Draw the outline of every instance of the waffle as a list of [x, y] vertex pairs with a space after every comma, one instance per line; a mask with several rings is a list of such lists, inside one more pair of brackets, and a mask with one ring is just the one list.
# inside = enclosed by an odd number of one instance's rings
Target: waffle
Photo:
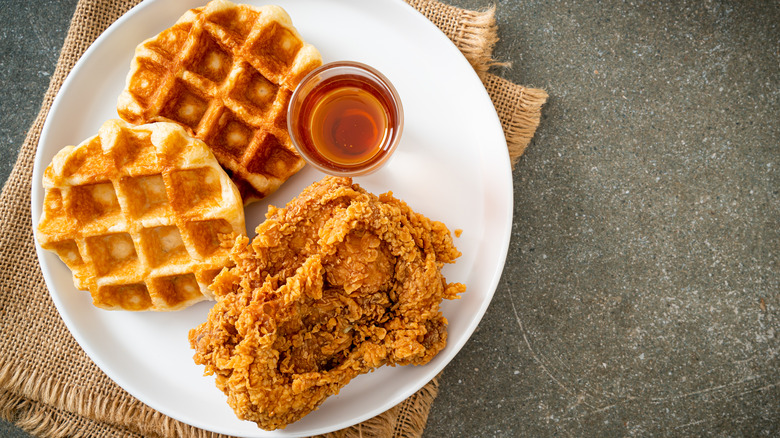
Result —
[[238, 187], [245, 204], [264, 198], [304, 166], [304, 162], [295, 150], [287, 130], [287, 108], [294, 88], [307, 73], [322, 64], [320, 53], [311, 45], [304, 42], [285, 11], [277, 6], [252, 7], [221, 0], [215, 0], [200, 8], [190, 10], [173, 26], [138, 46], [126, 82], [126, 87], [118, 99], [118, 114], [124, 120], [137, 124], [163, 120], [181, 124], [193, 135], [206, 142]]
[[107, 309], [168, 311], [180, 309], [214, 296], [207, 287], [222, 268], [230, 265], [229, 250], [220, 242], [227, 237], [246, 234], [243, 206], [237, 189], [204, 143], [188, 135], [184, 129], [174, 123], [155, 123], [134, 127], [120, 120], [110, 120], [103, 124], [98, 134], [76, 146], [68, 146], [59, 151], [44, 172], [43, 185], [45, 191], [43, 213], [36, 230], [36, 237], [42, 248], [55, 252], [72, 271], [74, 284], [79, 289], [89, 291], [95, 306]]

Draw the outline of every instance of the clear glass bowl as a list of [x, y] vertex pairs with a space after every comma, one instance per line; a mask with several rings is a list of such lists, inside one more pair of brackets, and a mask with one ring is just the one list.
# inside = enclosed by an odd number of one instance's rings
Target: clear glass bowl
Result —
[[403, 108], [397, 91], [386, 77], [375, 69], [359, 62], [341, 61], [323, 65], [304, 77], [293, 93], [287, 115], [288, 129], [294, 146], [307, 163], [328, 174], [339, 176], [354, 176], [365, 175], [376, 171], [386, 164], [399, 144], [404, 124]]

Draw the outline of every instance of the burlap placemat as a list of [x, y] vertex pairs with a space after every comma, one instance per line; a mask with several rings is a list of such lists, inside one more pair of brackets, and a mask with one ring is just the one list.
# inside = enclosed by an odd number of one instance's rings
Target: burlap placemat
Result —
[[[87, 48], [107, 27], [140, 0], [81, 0], [78, 4], [57, 65], [37, 118], [29, 131], [14, 168], [0, 195], [0, 319], [0, 416], [37, 436], [136, 437], [215, 437], [220, 436], [179, 422], [148, 407], [127, 393], [107, 377], [87, 356], [71, 336], [58, 314], [49, 295], [40, 271], [34, 247], [30, 210], [31, 179], [35, 152], [43, 124], [52, 102], [64, 79]], [[457, 8], [429, 0], [409, 0], [410, 4], [436, 24], [461, 50], [481, 77], [494, 103], [507, 137], [510, 155], [513, 164], [526, 148], [539, 122], [541, 108], [547, 97], [544, 91], [522, 87], [489, 73], [493, 46], [497, 40], [494, 10], [472, 11]], [[410, 398], [379, 416], [347, 429], [332, 433], [331, 437], [383, 436], [402, 437], [421, 436], [431, 405], [437, 394], [439, 379], [435, 379]]]

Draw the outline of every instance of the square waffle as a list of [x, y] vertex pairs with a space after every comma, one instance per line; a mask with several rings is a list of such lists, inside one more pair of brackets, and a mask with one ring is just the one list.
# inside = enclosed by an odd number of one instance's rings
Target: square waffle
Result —
[[261, 199], [274, 191], [285, 181], [303, 167], [304, 162], [295, 150], [287, 130], [287, 109], [293, 90], [306, 74], [322, 64], [320, 53], [311, 45], [304, 42], [285, 11], [277, 6], [258, 7], [234, 4], [228, 1], [214, 0], [203, 7], [190, 10], [173, 26], [138, 46], [126, 82], [126, 87], [118, 99], [118, 114], [124, 120], [137, 124], [159, 121], [173, 121], [183, 126], [193, 135], [205, 141], [238, 187], [245, 204]]
[[44, 172], [43, 185], [45, 191], [43, 213], [36, 230], [36, 237], [42, 248], [55, 252], [72, 271], [75, 287], [90, 292], [95, 306], [107, 309], [168, 311], [180, 309], [214, 296], [207, 287], [222, 268], [230, 266], [229, 250], [221, 244], [224, 239], [246, 234], [243, 205], [237, 189], [204, 143], [188, 135], [184, 129], [172, 122], [132, 126], [120, 120], [110, 120], [103, 124], [98, 134], [76, 146], [67, 146], [57, 153]]

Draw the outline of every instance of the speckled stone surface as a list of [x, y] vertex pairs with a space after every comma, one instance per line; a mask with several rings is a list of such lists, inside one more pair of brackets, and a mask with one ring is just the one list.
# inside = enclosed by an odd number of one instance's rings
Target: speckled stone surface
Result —
[[[537, 135], [514, 171], [514, 224], [504, 273], [493, 301], [477, 331], [445, 371], [439, 395], [434, 404], [424, 436], [780, 436], [780, 178], [780, 4], [773, 2], [681, 1], [672, 2], [508, 1], [496, 3], [500, 40], [495, 49], [496, 60], [513, 64], [492, 71], [519, 84], [543, 88], [550, 94]], [[2, 180], [6, 178], [48, 84], [75, 2], [12, 1], [0, 5], [2, 121]], [[449, 0], [453, 5], [481, 9], [494, 2], [479, 0]], [[14, 429], [2, 422], [0, 435], [16, 437]]]
[[[14, 166], [17, 156], [28, 130], [35, 119], [55, 68], [66, 33], [77, 2], [76, 0], [47, 1], [3, 0], [0, 6], [0, 183], [4, 183]], [[9, 438], [29, 438], [29, 435], [6, 421], [0, 419], [0, 437]]]
[[[536, 137], [514, 172], [515, 218], [506, 268], [492, 304], [475, 334], [447, 369], [425, 433], [429, 436], [780, 436], [780, 293], [779, 254], [780, 196], [780, 4], [763, 2], [683, 1], [676, 2], [502, 1], [496, 6], [501, 40], [495, 56], [514, 65], [496, 72], [515, 82], [544, 88], [551, 95]], [[470, 9], [487, 5], [487, 1], [452, 1]]]
[[52, 2], [43, 1], [3, 0], [0, 6], [0, 85], [1, 98], [0, 103], [0, 157], [0, 183], [4, 183], [13, 168], [19, 150], [29, 128], [36, 116], [57, 62], [66, 32], [77, 1], [67, 0]]

